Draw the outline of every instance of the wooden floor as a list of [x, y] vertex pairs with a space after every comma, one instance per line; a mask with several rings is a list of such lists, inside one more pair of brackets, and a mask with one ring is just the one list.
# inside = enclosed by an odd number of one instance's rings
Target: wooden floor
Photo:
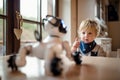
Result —
[[12, 72], [7, 66], [6, 59], [8, 58], [4, 57], [0, 57], [0, 72], [1, 80], [120, 80], [120, 58], [112, 58], [96, 57], [82, 57], [83, 62], [82, 63], [82, 64], [78, 66], [74, 65], [70, 66], [67, 72], [64, 76], [60, 77], [49, 76], [45, 74], [44, 65], [44, 61], [36, 58], [34, 57], [27, 57], [27, 62], [26, 66], [25, 66], [21, 68], [19, 68], [19, 71], [16, 71]]

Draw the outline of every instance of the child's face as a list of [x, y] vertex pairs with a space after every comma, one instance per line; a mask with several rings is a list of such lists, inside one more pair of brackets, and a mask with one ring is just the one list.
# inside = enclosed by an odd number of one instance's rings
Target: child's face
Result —
[[93, 41], [96, 37], [96, 33], [93, 31], [87, 30], [89, 31], [83, 30], [81, 31], [80, 32], [80, 40], [86, 43], [89, 43]]

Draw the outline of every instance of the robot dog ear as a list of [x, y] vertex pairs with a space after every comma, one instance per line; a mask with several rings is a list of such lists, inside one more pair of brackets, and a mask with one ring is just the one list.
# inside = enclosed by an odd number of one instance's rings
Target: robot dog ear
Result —
[[67, 27], [64, 23], [63, 20], [60, 20], [60, 22], [59, 31], [63, 33], [67, 33]]

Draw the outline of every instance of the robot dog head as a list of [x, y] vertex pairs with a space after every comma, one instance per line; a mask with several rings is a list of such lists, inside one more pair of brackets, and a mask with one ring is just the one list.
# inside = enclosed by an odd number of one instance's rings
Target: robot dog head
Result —
[[[58, 18], [51, 15], [47, 15], [46, 18], [43, 19], [43, 24], [45, 31], [49, 34], [47, 35], [53, 36], [60, 37], [64, 36], [67, 32], [67, 27], [64, 23], [63, 20]], [[36, 40], [41, 42], [42, 38], [41, 32], [40, 34], [37, 29], [36, 31], [35, 29], [34, 33]]]
[[67, 33], [67, 25], [66, 27], [63, 21], [63, 20], [60, 19], [51, 15], [47, 15], [45, 19], [43, 19], [44, 21], [44, 28], [46, 32], [50, 35], [51, 35], [60, 36], [58, 37], [62, 36]]

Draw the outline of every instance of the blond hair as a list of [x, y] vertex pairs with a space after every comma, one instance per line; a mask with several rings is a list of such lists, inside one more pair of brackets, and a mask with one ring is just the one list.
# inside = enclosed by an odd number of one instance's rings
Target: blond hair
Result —
[[96, 37], [99, 35], [100, 31], [100, 27], [96, 20], [90, 19], [85, 19], [87, 20], [83, 20], [80, 25], [78, 31], [78, 33], [82, 31], [82, 30], [89, 31], [94, 31], [96, 35]]

